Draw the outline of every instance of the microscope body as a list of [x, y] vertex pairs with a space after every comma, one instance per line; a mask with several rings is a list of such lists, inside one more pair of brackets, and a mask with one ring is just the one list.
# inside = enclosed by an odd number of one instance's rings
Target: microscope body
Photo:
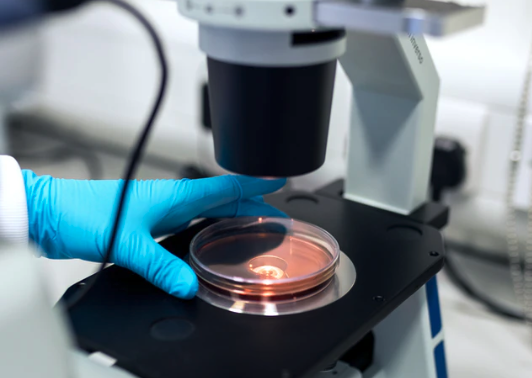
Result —
[[[352, 84], [352, 107], [346, 179], [341, 193], [345, 199], [408, 217], [427, 202], [439, 88], [439, 78], [422, 34], [445, 35], [481, 23], [484, 9], [422, 1], [327, 1], [301, 0], [289, 2], [260, 0], [232, 1], [178, 0], [181, 14], [199, 22], [200, 47], [208, 57], [209, 91], [216, 159], [223, 168], [233, 172], [258, 176], [297, 176], [317, 170], [324, 162], [336, 62], [340, 63]], [[436, 279], [432, 278], [427, 285], [421, 288], [375, 328], [375, 365], [362, 376], [427, 377], [446, 377], [446, 366]], [[343, 367], [343, 377], [357, 377], [361, 372]], [[333, 369], [321, 373], [320, 378], [339, 373]]]
[[344, 197], [355, 201], [401, 214], [409, 214], [426, 201], [431, 167], [435, 117], [439, 87], [439, 79], [422, 34], [443, 36], [480, 23], [483, 17], [483, 9], [429, 1], [379, 0], [326, 1], [300, 0], [291, 2], [263, 0], [234, 1], [178, 0], [180, 14], [199, 22], [200, 48], [206, 53], [208, 61], [209, 94], [216, 160], [227, 171], [255, 176], [278, 177], [300, 176], [317, 170], [325, 159], [336, 64], [338, 59], [353, 87], [348, 164]]
[[[442, 35], [477, 24], [482, 20], [483, 11], [477, 9], [416, 0], [317, 1], [313, 0], [248, 0], [234, 1], [178, 0], [180, 13], [200, 22], [200, 46], [208, 56], [210, 96], [216, 157], [222, 167], [235, 173], [272, 177], [298, 176], [318, 169], [324, 162], [335, 72], [339, 61], [353, 85], [348, 172], [342, 195], [346, 200], [334, 201], [339, 220], [352, 201], [408, 217], [426, 202], [439, 80], [423, 38], [417, 35], [425, 32]], [[341, 363], [320, 373], [318, 377], [415, 377], [440, 378], [445, 376], [445, 362], [436, 281], [432, 280], [409, 297], [373, 329], [376, 340], [373, 365], [365, 373]], [[127, 376], [125, 372], [107, 369], [100, 376]], [[32, 80], [33, 65], [28, 64], [22, 77]], [[74, 314], [70, 314], [77, 334], [82, 332]], [[24, 78], [11, 88], [24, 88], [27, 82]], [[374, 296], [371, 306], [386, 299]], [[160, 292], [151, 297], [153, 308]], [[197, 311], [181, 308], [183, 314]], [[46, 305], [42, 302], [35, 302], [40, 309]], [[268, 321], [256, 320], [260, 326]], [[9, 89], [9, 97], [17, 91]], [[169, 303], [163, 298], [161, 304]]]

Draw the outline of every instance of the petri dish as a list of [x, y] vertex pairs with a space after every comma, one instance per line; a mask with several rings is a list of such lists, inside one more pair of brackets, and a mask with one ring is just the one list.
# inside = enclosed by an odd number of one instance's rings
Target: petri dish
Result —
[[340, 251], [337, 241], [326, 231], [314, 225], [292, 219], [265, 217], [247, 217], [221, 221], [206, 228], [196, 235], [190, 246], [190, 265], [194, 269], [203, 288], [218, 295], [245, 301], [280, 303], [297, 301], [315, 295], [325, 289], [332, 281], [339, 263]]

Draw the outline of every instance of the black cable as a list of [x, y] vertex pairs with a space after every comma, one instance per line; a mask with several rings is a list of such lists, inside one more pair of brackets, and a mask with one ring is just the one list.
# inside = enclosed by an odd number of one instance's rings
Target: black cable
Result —
[[89, 0], [45, 0], [44, 3], [45, 10], [49, 12], [62, 12], [66, 11], [71, 10], [87, 2]]
[[[448, 248], [448, 256], [446, 257], [445, 270], [452, 282], [463, 292], [472, 299], [483, 305], [489, 310], [494, 313], [509, 319], [521, 321], [532, 321], [532, 319], [528, 319], [522, 310], [511, 308], [498, 302], [476, 288], [464, 278], [450, 256], [453, 252], [479, 260], [504, 266], [509, 266], [509, 259], [503, 256], [485, 253], [481, 252], [476, 249], [453, 243], [446, 243]], [[441, 202], [444, 188], [432, 187], [432, 197], [434, 201]]]
[[431, 190], [432, 195], [431, 196], [433, 201], [437, 202], [441, 202], [442, 200], [443, 192], [442, 188], [436, 187], [432, 187]]
[[467, 295], [483, 305], [492, 312], [507, 318], [515, 320], [523, 321], [527, 320], [532, 321], [532, 319], [527, 319], [523, 313], [523, 312], [509, 307], [497, 302], [479, 290], [478, 290], [461, 275], [453, 260], [447, 256], [445, 263], [445, 268], [446, 272], [453, 283]]
[[509, 265], [509, 260], [506, 254], [500, 253], [489, 253], [485, 251], [480, 250], [473, 247], [464, 245], [460, 243], [450, 242], [448, 241], [446, 244], [449, 251], [454, 253], [481, 261], [489, 263], [496, 265], [508, 267]]
[[104, 258], [97, 273], [86, 285], [79, 288], [68, 301], [66, 305], [67, 309], [71, 310], [90, 290], [95, 284], [108, 263], [112, 253], [121, 224], [122, 215], [127, 197], [130, 182], [134, 176], [156, 117], [162, 104], [166, 89], [168, 78], [168, 69], [167, 62], [161, 41], [157, 33], [153, 27], [143, 14], [133, 6], [124, 0], [93, 0], [107, 2], [117, 6], [128, 12], [139, 21], [148, 33], [156, 50], [161, 72], [160, 83], [157, 96], [149, 117], [130, 157], [127, 167], [122, 188], [119, 195], [119, 200], [115, 215], [109, 243]]

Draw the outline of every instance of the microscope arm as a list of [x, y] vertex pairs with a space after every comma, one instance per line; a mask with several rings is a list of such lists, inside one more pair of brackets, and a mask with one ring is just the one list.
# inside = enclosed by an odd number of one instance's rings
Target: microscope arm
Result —
[[340, 62], [353, 86], [348, 164], [344, 197], [351, 200], [405, 215], [409, 214], [426, 201], [431, 167], [436, 113], [439, 90], [439, 78], [423, 36], [368, 34], [351, 30], [347, 35], [347, 49]]
[[[352, 84], [353, 90], [347, 172], [343, 197], [350, 200], [404, 215], [408, 215], [427, 201], [429, 177], [431, 168], [436, 113], [439, 90], [439, 78], [423, 36], [369, 34], [353, 31], [347, 33], [347, 49], [340, 62]], [[433, 338], [426, 309], [427, 297], [424, 288], [412, 296], [399, 308], [374, 329], [379, 342], [375, 347], [375, 360], [387, 362], [378, 366], [381, 374], [399, 377], [435, 377], [434, 347], [439, 337]]]

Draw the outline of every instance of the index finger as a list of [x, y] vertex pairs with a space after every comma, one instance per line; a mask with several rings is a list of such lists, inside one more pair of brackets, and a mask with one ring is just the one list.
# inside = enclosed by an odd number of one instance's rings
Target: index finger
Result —
[[172, 190], [171, 196], [173, 197], [171, 208], [166, 210], [166, 221], [171, 226], [175, 225], [178, 226], [185, 221], [193, 219], [209, 210], [237, 201], [271, 193], [276, 191], [283, 187], [286, 182], [286, 179], [262, 179], [246, 176], [227, 175], [203, 179], [178, 181], [176, 186]]

